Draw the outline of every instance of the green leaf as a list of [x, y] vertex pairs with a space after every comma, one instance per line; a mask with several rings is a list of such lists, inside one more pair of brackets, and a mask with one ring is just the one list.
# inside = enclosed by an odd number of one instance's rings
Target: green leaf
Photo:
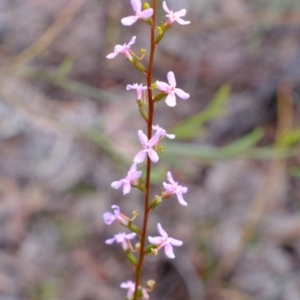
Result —
[[229, 97], [231, 89], [229, 85], [223, 85], [218, 91], [207, 108], [199, 113], [193, 115], [187, 119], [181, 122], [171, 129], [170, 131], [175, 134], [177, 139], [184, 139], [198, 137], [204, 134], [206, 130], [202, 127], [205, 123], [218, 117], [224, 114], [225, 110], [224, 105]]
[[[277, 149], [273, 148], [263, 149], [252, 148], [262, 137], [264, 133], [263, 129], [258, 128], [253, 131], [247, 135], [228, 145], [220, 148], [214, 147], [210, 147], [201, 145], [197, 145], [189, 143], [172, 142], [172, 146], [168, 142], [168, 154], [174, 154], [183, 155], [196, 158], [212, 160], [213, 159], [223, 159], [233, 157], [249, 156], [249, 154], [255, 156], [261, 154], [255, 152], [264, 151], [263, 157], [267, 156], [270, 157], [274, 154]], [[278, 149], [280, 152], [279, 155], [286, 153], [286, 149]], [[165, 159], [168, 159], [167, 155]]]
[[280, 146], [290, 146], [295, 145], [300, 142], [300, 128], [298, 128], [298, 129], [290, 131], [287, 132], [282, 134], [282, 136], [278, 139], [277, 144]]

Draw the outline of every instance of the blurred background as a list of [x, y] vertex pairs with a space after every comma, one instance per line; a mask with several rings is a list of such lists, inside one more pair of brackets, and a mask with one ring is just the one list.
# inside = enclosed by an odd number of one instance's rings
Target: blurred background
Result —
[[[192, 95], [186, 102], [178, 99], [176, 108], [168, 108], [162, 100], [157, 106], [155, 122], [178, 136], [174, 141], [164, 142], [165, 151], [153, 172], [153, 196], [157, 193], [167, 171], [171, 171], [175, 180], [190, 189], [185, 198], [189, 205], [183, 208], [174, 197], [163, 202], [151, 216], [149, 234], [156, 235], [156, 225], [159, 221], [171, 236], [184, 241], [184, 246], [175, 249], [176, 260], [166, 260], [164, 253], [146, 260], [145, 279], [153, 278], [158, 282], [151, 299], [168, 300], [300, 300], [300, 158], [299, 154], [300, 124], [300, 5], [298, 0], [167, 0], [168, 7], [175, 11], [186, 7], [191, 26], [182, 26], [175, 22], [157, 49], [153, 80], [166, 81], [166, 73], [171, 70], [176, 74], [178, 86]], [[110, 61], [104, 57], [113, 50], [114, 45], [128, 43], [134, 34], [138, 39], [132, 50], [138, 53], [141, 46], [147, 50], [149, 27], [141, 21], [128, 28], [121, 26], [120, 19], [133, 13], [129, 0], [0, 0], [0, 296], [0, 300], [91, 300], [124, 299], [125, 291], [118, 288], [121, 282], [131, 279], [133, 274], [118, 245], [108, 246], [103, 242], [122, 229], [116, 224], [105, 226], [102, 216], [114, 204], [120, 205], [123, 212], [130, 216], [134, 209], [142, 209], [141, 193], [136, 190], [124, 197], [121, 190], [110, 189], [111, 182], [123, 178], [131, 165], [133, 155], [140, 149], [136, 131], [146, 128], [137, 111], [134, 92], [124, 90], [127, 84], [144, 82], [144, 78], [121, 55]], [[166, 20], [159, 0], [159, 20]]]

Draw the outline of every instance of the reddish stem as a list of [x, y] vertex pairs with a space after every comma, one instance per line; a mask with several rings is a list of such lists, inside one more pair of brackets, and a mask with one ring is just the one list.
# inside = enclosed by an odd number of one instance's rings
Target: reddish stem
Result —
[[[146, 181], [146, 189], [144, 203], [144, 214], [143, 225], [141, 235], [141, 240], [139, 254], [139, 259], [136, 267], [135, 282], [135, 291], [133, 300], [138, 300], [138, 288], [140, 284], [141, 276], [145, 254], [145, 247], [147, 235], [147, 231], [148, 221], [150, 210], [149, 211], [150, 189], [151, 167], [151, 161], [148, 156], [147, 160]], [[153, 12], [151, 30], [150, 53], [149, 64], [147, 73], [146, 78], [147, 82], [147, 86], [149, 109], [147, 127], [147, 134], [149, 140], [152, 135], [152, 129], [154, 114], [154, 105], [151, 88], [154, 59], [155, 50], [156, 46], [155, 41], [155, 29], [157, 5], [157, 0], [153, 0], [152, 3]]]

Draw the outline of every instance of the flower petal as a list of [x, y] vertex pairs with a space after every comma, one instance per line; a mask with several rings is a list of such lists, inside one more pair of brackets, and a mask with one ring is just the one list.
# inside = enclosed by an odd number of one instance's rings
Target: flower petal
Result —
[[160, 223], [158, 223], [157, 226], [157, 228], [161, 236], [164, 238], [168, 237], [168, 236], [167, 232], [163, 229]]
[[127, 180], [128, 181], [124, 182], [123, 189], [123, 195], [125, 195], [129, 193], [131, 189], [131, 185], [129, 181]]
[[166, 136], [170, 139], [174, 139], [176, 136], [173, 134], [165, 134], [165, 136]]
[[146, 146], [148, 142], [148, 138], [147, 137], [143, 132], [144, 131], [140, 130], [138, 132], [138, 137], [142, 146]]
[[165, 101], [168, 106], [171, 107], [175, 107], [176, 105], [176, 97], [174, 93], [175, 92], [170, 92], [172, 93], [169, 93]]
[[167, 183], [163, 182], [163, 184], [165, 191], [169, 192], [173, 192], [173, 190], [174, 190], [172, 185]]
[[109, 212], [107, 212], [103, 214], [103, 217], [104, 221], [107, 225], [111, 225], [115, 220], [115, 215]]
[[160, 138], [161, 134], [160, 135], [160, 130], [158, 130], [151, 138], [149, 141], [149, 146], [151, 147], [155, 146], [158, 142]]
[[125, 237], [125, 238], [129, 240], [130, 239], [132, 239], [136, 237], [136, 233], [128, 233], [130, 234], [126, 234]]
[[137, 165], [135, 162], [131, 167], [128, 172], [128, 175], [135, 173], [137, 169]]
[[187, 25], [191, 23], [190, 21], [186, 21], [180, 18], [177, 18], [176, 21], [181, 25]]
[[172, 245], [168, 244], [166, 244], [164, 248], [166, 256], [171, 259], [174, 259], [175, 257], [174, 252], [173, 254], [173, 249]]
[[167, 78], [169, 83], [172, 87], [176, 87], [176, 81], [174, 73], [171, 71], [170, 70], [167, 74]]
[[181, 185], [180, 191], [183, 193], [187, 193], [188, 189], [187, 187], [182, 187]]
[[162, 91], [168, 93], [170, 92], [170, 87], [167, 83], [159, 81], [156, 81], [157, 88]]
[[184, 243], [180, 240], [175, 239], [170, 237], [169, 239], [168, 237], [168, 241], [171, 242], [169, 243], [175, 246], [182, 246], [183, 244]]
[[133, 85], [128, 84], [126, 87], [126, 90], [130, 90], [135, 89], [137, 88], [137, 84], [133, 84]]
[[153, 237], [149, 236], [148, 239], [150, 243], [155, 245], [159, 245], [163, 243], [163, 238], [158, 236], [157, 237]]
[[135, 156], [133, 161], [136, 163], [140, 163], [144, 161], [146, 156], [147, 151], [146, 150], [142, 150], [138, 152]]
[[136, 181], [137, 179], [141, 177], [142, 173], [142, 171], [138, 171], [136, 172], [132, 174], [131, 174], [129, 179], [132, 184], [132, 181]]
[[136, 39], [136, 36], [133, 36], [128, 44], [128, 46], [129, 46], [135, 43]]
[[114, 243], [115, 239], [115, 236], [114, 238], [108, 239], [105, 241], [105, 243], [110, 245]]
[[148, 155], [151, 161], [154, 163], [158, 162], [159, 158], [158, 154], [152, 149], [150, 149], [146, 152], [148, 152]]
[[182, 99], [186, 100], [187, 99], [191, 96], [190, 95], [182, 90], [183, 89], [176, 88], [175, 91], [176, 95]]
[[127, 16], [129, 17], [125, 17], [121, 19], [121, 23], [125, 26], [130, 26], [136, 22], [139, 18], [138, 16]]
[[111, 53], [106, 56], [106, 58], [111, 59], [115, 58], [119, 53], [115, 52]]
[[116, 45], [114, 48], [114, 52], [117, 53], [124, 52], [125, 50], [129, 48], [126, 44], [122, 45]]
[[182, 194], [178, 193], [175, 195], [177, 195], [177, 199], [180, 204], [184, 206], [187, 206], [188, 204], [183, 198]]
[[176, 12], [176, 17], [184, 17], [186, 14], [186, 9], [181, 9], [181, 10]]
[[120, 286], [122, 288], [127, 288], [131, 285], [131, 281], [126, 281], [128, 282], [122, 282]]
[[175, 182], [170, 171], [167, 172], [167, 177], [168, 181], [172, 184], [176, 184], [178, 182]]
[[131, 5], [133, 9], [136, 13], [141, 12], [142, 4], [141, 5], [141, 0], [131, 0]]
[[121, 180], [112, 182], [111, 185], [111, 187], [115, 189], [119, 189], [122, 185], [124, 183], [123, 180], [124, 179]]
[[114, 211], [115, 215], [116, 213], [119, 214], [120, 213], [120, 209], [119, 206], [115, 205], [112, 205], [111, 207]]
[[172, 13], [171, 12], [167, 6], [166, 1], [163, 1], [163, 5], [162, 5], [164, 10], [168, 13]]
[[140, 18], [144, 19], [148, 19], [148, 18], [152, 17], [153, 13], [153, 9], [152, 8], [148, 8], [150, 9], [147, 9], [141, 12], [140, 14]]

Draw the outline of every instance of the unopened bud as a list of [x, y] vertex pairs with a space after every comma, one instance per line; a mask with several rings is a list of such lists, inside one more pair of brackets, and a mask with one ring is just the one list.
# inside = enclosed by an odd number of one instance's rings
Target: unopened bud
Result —
[[143, 9], [145, 10], [150, 8], [150, 7], [149, 3], [145, 2], [143, 5]]
[[167, 94], [163, 92], [161, 92], [155, 96], [154, 101], [154, 102], [158, 102], [163, 99], [167, 96]]
[[135, 60], [133, 61], [132, 62], [136, 69], [145, 74], [147, 73], [147, 70], [144, 65], [140, 63], [140, 62], [136, 60], [135, 62]]
[[131, 264], [135, 266], [136, 266], [137, 261], [133, 253], [132, 252], [128, 252], [127, 254], [126, 252], [126, 257]]
[[158, 206], [162, 201], [162, 198], [159, 196], [155, 196], [155, 198], [153, 200], [150, 205], [150, 209], [152, 210]]
[[151, 279], [152, 280], [148, 280], [146, 283], [147, 285], [150, 289], [151, 292], [153, 290], [156, 283], [155, 281]]
[[141, 244], [140, 243], [136, 243], [135, 245], [135, 249], [138, 250], [141, 248]]

